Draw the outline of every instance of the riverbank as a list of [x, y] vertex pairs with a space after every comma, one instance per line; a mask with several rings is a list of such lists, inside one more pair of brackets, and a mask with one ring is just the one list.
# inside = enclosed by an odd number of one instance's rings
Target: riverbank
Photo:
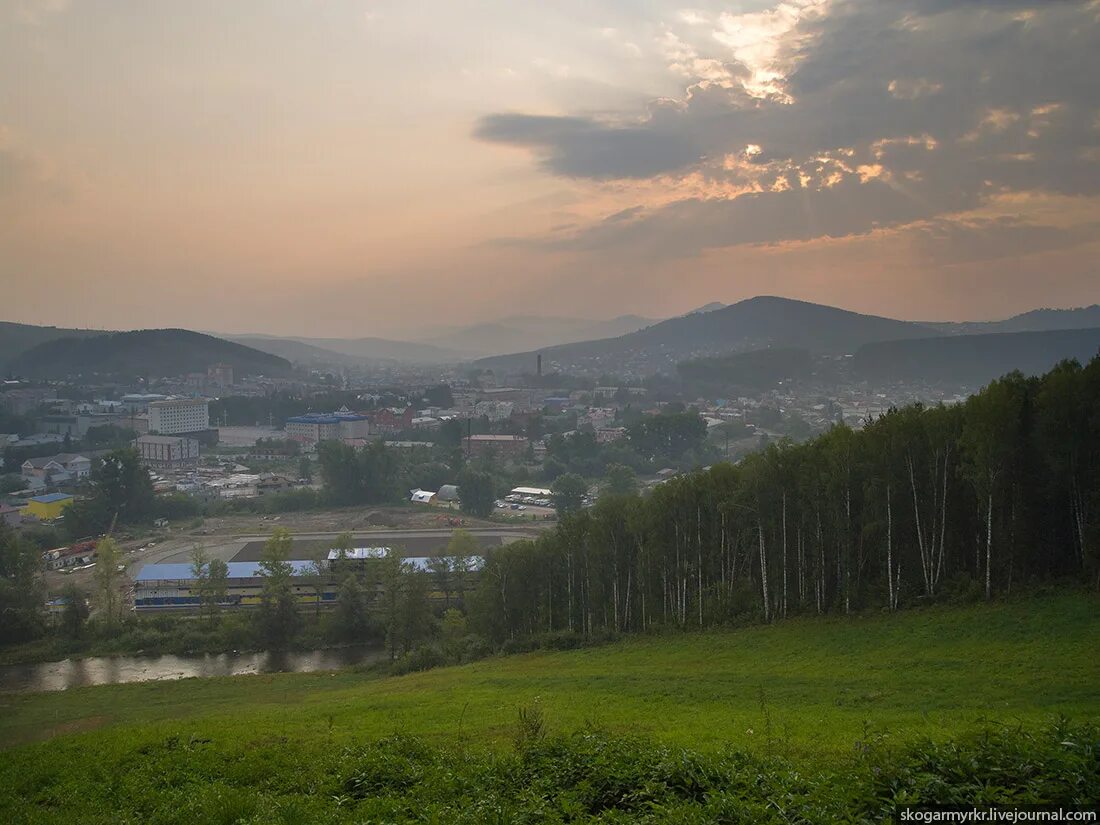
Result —
[[[92, 621], [86, 628], [81, 638], [73, 639], [53, 634], [18, 645], [0, 647], [0, 666], [33, 665], [96, 657], [223, 654], [263, 652], [267, 648], [258, 637], [251, 614], [225, 612], [212, 620], [188, 614], [145, 616], [129, 616], [115, 629], [109, 632]], [[290, 652], [337, 650], [352, 643], [334, 637], [329, 614], [315, 615], [308, 613], [302, 616], [302, 627], [286, 650]], [[381, 644], [382, 635], [380, 631], [366, 639], [358, 640], [355, 644]]]
[[308, 651], [272, 651], [220, 653], [216, 654], [90, 657], [34, 664], [0, 666], [0, 695], [70, 690], [94, 686], [198, 678], [232, 677], [268, 673], [303, 673], [336, 671], [354, 667], [361, 673], [370, 671], [382, 675], [388, 674], [391, 667], [388, 652], [383, 647], [348, 646]]

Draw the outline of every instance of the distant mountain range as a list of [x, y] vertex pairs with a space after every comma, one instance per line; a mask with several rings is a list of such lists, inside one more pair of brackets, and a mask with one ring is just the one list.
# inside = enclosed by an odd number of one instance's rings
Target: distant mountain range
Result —
[[1071, 309], [1039, 309], [1024, 313], [1002, 321], [980, 322], [929, 323], [924, 325], [952, 334], [978, 334], [1045, 331], [1073, 329], [1100, 328], [1100, 305], [1092, 305], [1087, 307]]
[[[796, 300], [766, 296], [751, 299], [717, 309], [696, 312], [663, 321], [632, 333], [614, 338], [549, 347], [542, 350], [544, 366], [556, 365], [564, 371], [623, 370], [638, 374], [660, 370], [669, 371], [682, 361], [770, 347], [805, 349], [814, 353], [848, 353], [871, 341], [935, 336], [937, 330], [921, 324], [868, 315]], [[533, 371], [537, 352], [531, 351], [505, 356], [482, 359], [476, 362], [480, 367], [510, 371]]]
[[281, 337], [257, 335], [234, 335], [224, 337], [229, 340], [283, 357], [293, 362], [305, 365], [345, 365], [378, 362], [407, 363], [448, 363], [463, 360], [459, 353], [430, 344], [375, 338], [342, 339], [334, 338]]
[[48, 340], [26, 349], [10, 361], [7, 368], [17, 374], [37, 378], [62, 378], [78, 376], [136, 376], [154, 378], [206, 371], [213, 363], [231, 364], [237, 376], [252, 375], [285, 376], [292, 372], [292, 364], [285, 359], [243, 345], [193, 331], [178, 329], [157, 329], [93, 334], [81, 337], [62, 337]]
[[599, 320], [553, 317], [517, 316], [455, 329], [425, 339], [427, 343], [471, 357], [485, 356], [546, 347], [562, 344], [624, 335], [653, 324], [660, 320], [633, 315], [624, 315], [607, 320]]
[[863, 346], [854, 354], [855, 371], [868, 378], [882, 380], [915, 380], [979, 386], [1016, 369], [1028, 375], [1042, 375], [1061, 360], [1074, 358], [1083, 363], [1100, 353], [1100, 328], [1085, 329], [1060, 329], [1020, 332], [1001, 332], [972, 335], [951, 335], [932, 338], [873, 342]]
[[[474, 365], [508, 374], [535, 372], [537, 354], [542, 354], [544, 371], [645, 375], [660, 371], [672, 374], [681, 362], [771, 348], [804, 350], [812, 355], [853, 354], [865, 347], [871, 348], [861, 358], [867, 365], [885, 363], [872, 346], [880, 342], [985, 336], [994, 334], [1100, 328], [1100, 305], [1074, 309], [1039, 309], [1001, 321], [945, 323], [903, 321], [785, 298], [762, 296], [730, 305], [711, 303], [675, 318], [656, 320], [630, 314], [607, 320], [513, 316], [495, 322], [445, 329], [423, 340], [406, 342], [373, 337], [349, 338], [277, 336], [256, 334], [212, 335], [180, 330], [149, 330], [119, 333], [0, 322], [0, 370], [47, 377], [64, 375], [76, 370], [166, 375], [201, 370], [216, 362], [232, 363], [239, 373], [282, 374], [291, 364], [329, 367], [410, 364], [455, 364], [476, 358]], [[887, 348], [886, 352], [910, 359], [910, 350]], [[927, 343], [914, 346], [913, 353], [928, 347]], [[1073, 336], [1049, 339], [1067, 343]]]
[[477, 360], [477, 366], [509, 373], [534, 372], [537, 354], [542, 354], [544, 369], [556, 369], [566, 372], [622, 372], [639, 376], [657, 371], [672, 372], [680, 362], [769, 348], [802, 349], [816, 355], [853, 354], [862, 347], [878, 342], [947, 337], [970, 334], [1100, 327], [1100, 307], [1065, 310], [1038, 310], [997, 322], [951, 323], [919, 323], [857, 313], [833, 307], [779, 297], [761, 296], [727, 306], [709, 305], [682, 316], [672, 318], [628, 334], [612, 338], [561, 345]]

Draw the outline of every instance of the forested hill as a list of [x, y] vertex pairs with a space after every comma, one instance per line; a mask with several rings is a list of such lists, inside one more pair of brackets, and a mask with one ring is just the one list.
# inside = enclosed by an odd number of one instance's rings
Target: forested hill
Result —
[[[852, 353], [862, 345], [873, 341], [929, 337], [939, 334], [934, 328], [915, 323], [857, 313], [837, 308], [783, 298], [762, 296], [708, 312], [698, 312], [667, 320], [621, 337], [551, 347], [543, 350], [544, 362], [557, 363], [564, 369], [629, 369], [640, 372], [674, 368], [677, 363], [693, 358], [768, 347], [805, 349], [813, 353]], [[489, 368], [521, 369], [535, 365], [534, 352], [483, 359], [477, 365]]]
[[18, 374], [36, 378], [57, 378], [80, 375], [174, 376], [192, 372], [205, 372], [210, 365], [220, 363], [231, 364], [237, 376], [261, 374], [271, 376], [286, 375], [293, 371], [290, 363], [284, 359], [246, 346], [188, 330], [176, 329], [156, 329], [102, 334], [85, 338], [63, 338], [44, 342], [22, 353], [9, 364], [9, 369]]
[[497, 640], [565, 629], [582, 632], [641, 631], [660, 625], [696, 627], [808, 614], [903, 608], [945, 598], [987, 600], [1044, 582], [1074, 582], [1094, 589], [1100, 586], [1100, 356], [1084, 366], [1066, 361], [1041, 378], [1013, 374], [994, 382], [962, 405], [927, 409], [915, 406], [888, 413], [857, 432], [841, 425], [808, 443], [774, 445], [735, 464], [723, 464], [661, 484], [647, 497], [604, 495], [593, 507], [568, 514], [558, 527], [533, 542], [517, 542], [489, 552], [472, 613], [475, 629]]
[[104, 334], [102, 330], [72, 329], [7, 322], [0, 322], [0, 370], [6, 370], [11, 362], [27, 350], [45, 342], [62, 338], [86, 338]]
[[939, 381], [978, 386], [1015, 369], [1030, 375], [1042, 374], [1063, 359], [1070, 358], [1086, 361], [1100, 351], [1100, 328], [953, 336], [921, 339], [874, 342], [861, 347], [855, 355], [854, 364], [859, 373], [871, 379]]

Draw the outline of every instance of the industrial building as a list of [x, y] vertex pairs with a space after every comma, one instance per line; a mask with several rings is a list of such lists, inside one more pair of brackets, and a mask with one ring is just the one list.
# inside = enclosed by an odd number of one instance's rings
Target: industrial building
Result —
[[65, 509], [74, 503], [74, 497], [68, 494], [60, 493], [53, 493], [29, 498], [23, 510], [23, 515], [36, 518], [41, 521], [49, 521], [61, 517]]
[[[198, 609], [202, 604], [192, 567], [190, 563], [160, 563], [145, 565], [134, 578], [134, 608], [140, 612]], [[305, 560], [288, 561], [292, 569], [292, 590], [300, 605], [316, 606], [319, 600], [322, 607], [336, 604], [340, 583], [337, 576], [317, 579], [317, 562]], [[250, 608], [258, 606], [264, 582], [259, 562], [229, 562], [225, 598], [220, 605], [229, 608]], [[361, 547], [345, 551], [332, 549], [328, 553], [328, 563], [338, 560], [366, 563], [384, 558], [393, 550], [387, 547]], [[421, 574], [430, 572], [432, 556], [402, 557], [402, 562]], [[466, 558], [466, 574], [476, 573], [484, 564], [481, 556]], [[385, 591], [380, 576], [372, 585], [377, 595]], [[442, 594], [433, 594], [435, 598], [443, 598]]]
[[[134, 578], [134, 607], [139, 611], [166, 609], [195, 609], [201, 604], [191, 563], [161, 563], [145, 565]], [[259, 562], [229, 562], [226, 595], [223, 606], [231, 607], [253, 607], [258, 605], [264, 581]], [[313, 572], [313, 561], [289, 561], [292, 569], [292, 591], [300, 603], [316, 604], [318, 594], [313, 581], [304, 578]], [[337, 583], [328, 581], [327, 588], [321, 594], [321, 604], [335, 602]]]

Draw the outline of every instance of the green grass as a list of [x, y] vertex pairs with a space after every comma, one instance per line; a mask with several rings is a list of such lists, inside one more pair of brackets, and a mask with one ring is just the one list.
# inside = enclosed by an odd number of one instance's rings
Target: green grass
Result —
[[772, 627], [634, 638], [599, 648], [518, 655], [398, 677], [356, 673], [268, 675], [82, 688], [64, 692], [0, 697], [0, 788], [53, 788], [47, 807], [60, 813], [78, 811], [85, 784], [138, 770], [152, 752], [168, 760], [165, 777], [201, 765], [202, 783], [224, 774], [228, 785], [272, 790], [280, 794], [315, 794], [339, 786], [346, 750], [395, 734], [419, 736], [432, 747], [472, 746], [486, 751], [507, 752], [516, 730], [517, 708], [537, 703], [552, 734], [596, 727], [614, 736], [629, 734], [710, 754], [729, 747], [763, 756], [780, 755], [803, 764], [825, 764], [850, 758], [866, 742], [897, 748], [925, 739], [944, 741], [994, 726], [1035, 730], [1061, 715], [1077, 723], [1100, 721], [1100, 599], [1088, 594], [1063, 594], [988, 606], [925, 609], [889, 616], [794, 620]]

